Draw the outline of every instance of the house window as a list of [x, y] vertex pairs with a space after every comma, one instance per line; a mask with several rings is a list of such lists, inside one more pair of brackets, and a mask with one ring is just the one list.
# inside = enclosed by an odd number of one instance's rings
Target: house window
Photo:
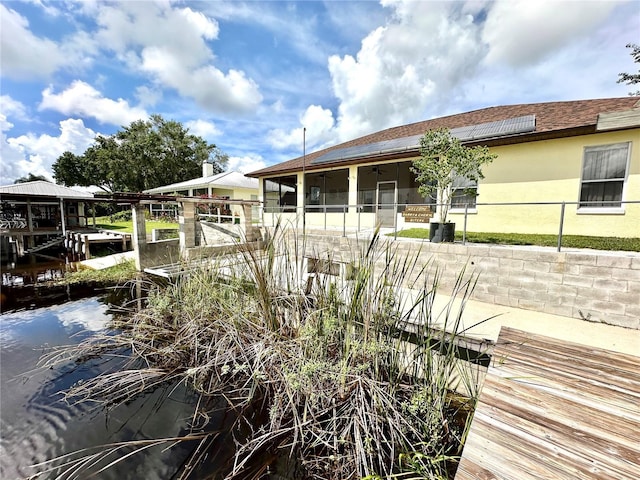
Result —
[[293, 176], [287, 176], [265, 179], [263, 185], [265, 204], [265, 212], [295, 212], [297, 204], [297, 178], [294, 174]]
[[476, 181], [470, 180], [466, 177], [456, 176], [452, 184], [450, 207], [452, 210], [459, 209], [464, 209], [465, 205], [469, 208], [475, 208], [476, 204], [477, 190], [478, 186]]
[[630, 147], [629, 143], [616, 144], [590, 147], [585, 148], [584, 153], [579, 208], [616, 207], [621, 207], [624, 184], [626, 178]]

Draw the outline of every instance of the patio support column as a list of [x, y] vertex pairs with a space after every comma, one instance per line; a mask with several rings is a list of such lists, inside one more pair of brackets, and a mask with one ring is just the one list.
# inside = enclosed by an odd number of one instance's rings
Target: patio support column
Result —
[[61, 197], [60, 200], [59, 204], [60, 210], [60, 215], [61, 221], [62, 235], [66, 237], [66, 221], [64, 209], [64, 201]]
[[31, 207], [31, 203], [29, 199], [27, 199], [27, 210], [26, 215], [27, 225], [29, 232], [33, 232], [33, 225]]
[[143, 271], [146, 267], [154, 265], [147, 265], [148, 261], [148, 253], [146, 229], [145, 213], [146, 209], [144, 205], [137, 203], [132, 205], [133, 234], [132, 238], [135, 257], [135, 266], [138, 271]]
[[188, 249], [195, 247], [195, 235], [196, 231], [195, 218], [195, 203], [187, 202], [179, 202], [179, 242], [180, 254], [183, 259], [187, 259], [188, 255]]
[[247, 203], [242, 203], [242, 210], [243, 213], [242, 218], [242, 227], [244, 231], [245, 237], [245, 242], [251, 242], [256, 241], [260, 239], [260, 232], [258, 228], [253, 225], [252, 216], [252, 205]]
[[349, 213], [356, 213], [357, 209], [358, 197], [357, 184], [358, 166], [354, 165], [349, 167], [348, 186], [349, 190], [348, 195]]
[[24, 254], [25, 247], [24, 240], [24, 235], [20, 234], [19, 234], [17, 235], [16, 236], [16, 243], [17, 255], [21, 258]]

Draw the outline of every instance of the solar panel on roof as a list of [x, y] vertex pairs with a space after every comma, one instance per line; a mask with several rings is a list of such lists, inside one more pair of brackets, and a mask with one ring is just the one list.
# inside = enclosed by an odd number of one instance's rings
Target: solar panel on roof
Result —
[[347, 147], [330, 151], [318, 157], [311, 162], [312, 164], [323, 163], [340, 160], [344, 160], [377, 154], [406, 151], [405, 150], [418, 148], [419, 140], [422, 135], [415, 135], [413, 136], [381, 141], [359, 146]]
[[[415, 150], [419, 147], [421, 135], [414, 135], [408, 137], [404, 137], [376, 142], [370, 144], [334, 149], [312, 160], [311, 164], [318, 164], [342, 160], [346, 160], [379, 154], [390, 153], [398, 153], [409, 150]], [[462, 141], [467, 141], [499, 137], [535, 131], [535, 114], [492, 122], [455, 128], [450, 130], [451, 134]]]
[[475, 140], [486, 138], [491, 138], [516, 134], [530, 132], [535, 130], [535, 115], [528, 115], [519, 117], [492, 122], [475, 125], [456, 128], [451, 130], [451, 134], [463, 141]]

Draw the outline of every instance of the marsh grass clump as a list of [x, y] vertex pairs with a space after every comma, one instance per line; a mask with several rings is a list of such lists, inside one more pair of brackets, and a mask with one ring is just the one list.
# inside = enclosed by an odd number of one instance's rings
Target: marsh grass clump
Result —
[[[455, 349], [442, 330], [456, 331], [462, 313], [449, 304], [444, 319], [434, 311], [433, 303], [439, 280], [438, 272], [420, 260], [420, 252], [401, 256], [377, 235], [351, 254], [346, 275], [336, 276], [323, 267], [307, 275], [305, 254], [333, 262], [330, 254], [315, 252], [288, 229], [275, 228], [260, 250], [247, 250], [192, 271], [162, 288], [151, 291], [146, 307], [119, 325], [119, 333], [96, 338], [72, 351], [54, 353], [44, 362], [49, 364], [92, 352], [130, 351], [130, 359], [121, 370], [107, 372], [66, 392], [67, 401], [92, 401], [108, 407], [128, 400], [165, 382], [185, 382], [201, 395], [193, 414], [193, 426], [184, 438], [202, 438], [180, 478], [190, 478], [199, 459], [204, 458], [219, 425], [208, 424], [214, 409], [223, 406], [236, 417], [230, 429], [235, 448], [222, 472], [212, 472], [209, 478], [261, 478], [270, 469], [293, 478], [324, 479], [396, 478], [448, 479], [460, 454], [476, 395], [474, 381], [455, 356]], [[462, 298], [462, 309], [477, 279], [462, 272], [450, 296]], [[80, 454], [73, 468], [84, 473]], [[411, 331], [418, 340], [408, 341], [406, 332]], [[467, 388], [463, 396], [455, 392]]]

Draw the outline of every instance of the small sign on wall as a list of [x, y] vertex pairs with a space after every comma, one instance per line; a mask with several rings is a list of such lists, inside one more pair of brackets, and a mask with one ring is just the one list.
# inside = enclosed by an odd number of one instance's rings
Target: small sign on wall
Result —
[[430, 219], [434, 216], [430, 205], [408, 205], [402, 213], [402, 215], [404, 218], [405, 222], [412, 223], [429, 223]]

